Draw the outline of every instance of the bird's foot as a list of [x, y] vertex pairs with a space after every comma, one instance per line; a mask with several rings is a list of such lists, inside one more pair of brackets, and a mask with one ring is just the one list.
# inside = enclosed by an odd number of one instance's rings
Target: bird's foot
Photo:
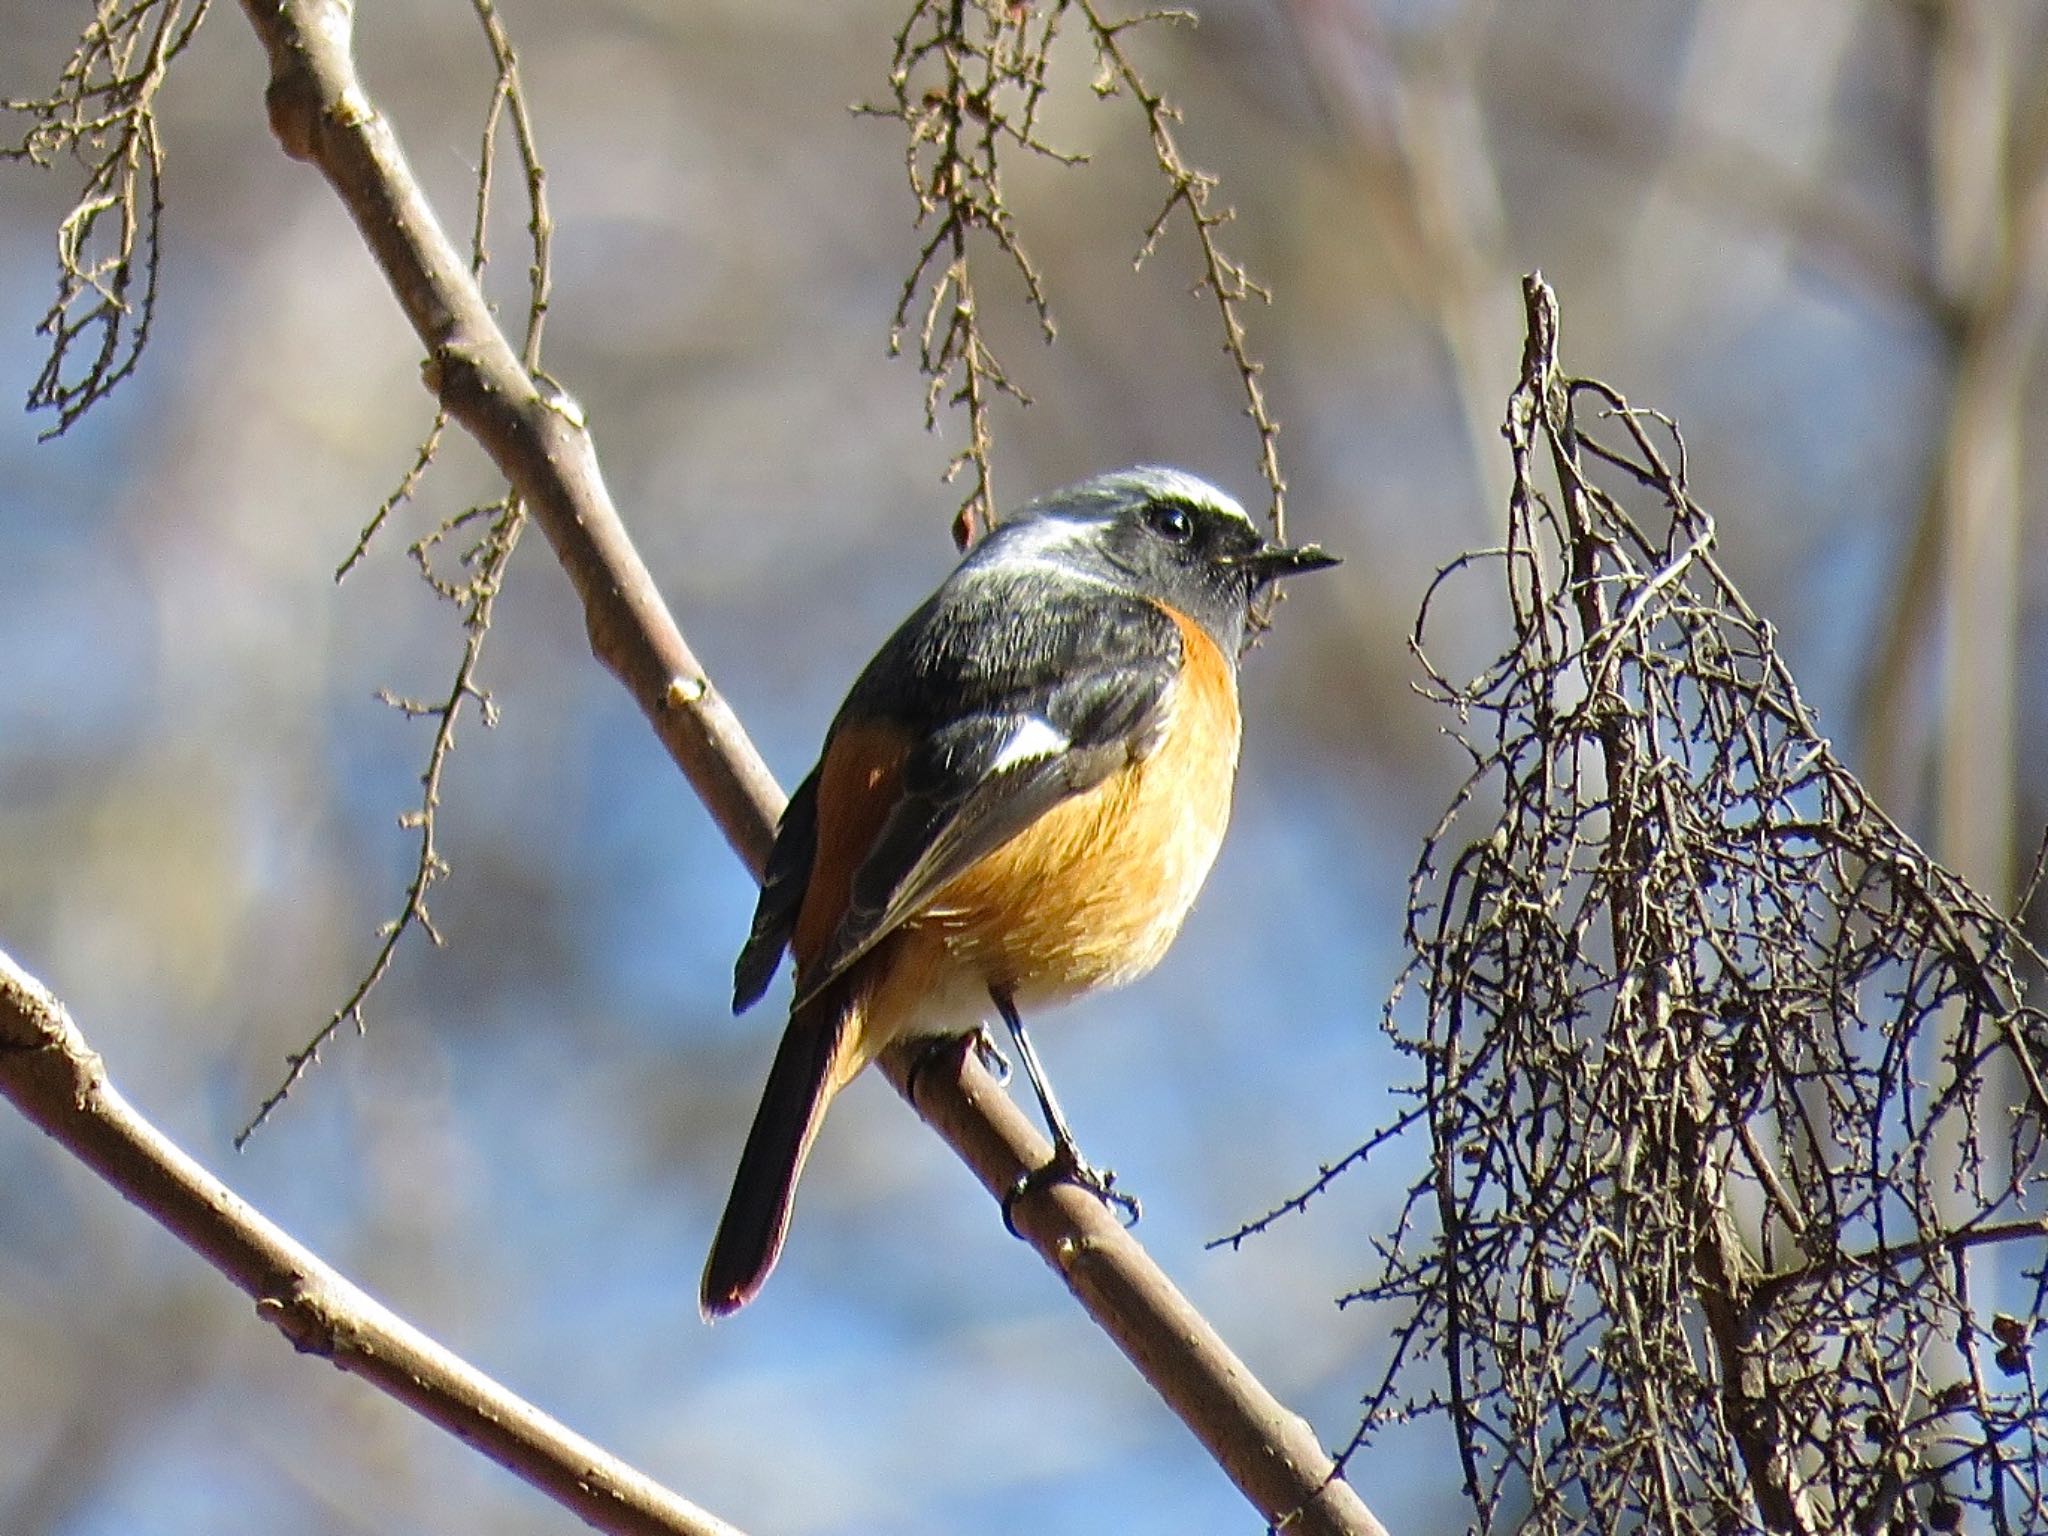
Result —
[[970, 1050], [1001, 1086], [1007, 1086], [1011, 1073], [1011, 1063], [997, 1045], [989, 1029], [984, 1025], [965, 1035], [935, 1036], [918, 1049], [909, 1070], [907, 1088], [913, 1106], [917, 1105], [920, 1086], [927, 1069], [940, 1069], [957, 1075], [966, 1052]]
[[970, 1037], [975, 1055], [995, 1079], [999, 1086], [1008, 1087], [1012, 1074], [1012, 1065], [1007, 1055], [1002, 1051], [989, 1027], [985, 1023], [978, 1026]]
[[1142, 1207], [1138, 1197], [1115, 1187], [1116, 1174], [1111, 1170], [1097, 1168], [1086, 1162], [1071, 1141], [1057, 1143], [1052, 1156], [1046, 1163], [1021, 1175], [1006, 1194], [1002, 1203], [1002, 1214], [1005, 1227], [1014, 1236], [1023, 1238], [1014, 1220], [1015, 1206], [1022, 1199], [1058, 1183], [1072, 1183], [1094, 1195], [1117, 1214], [1125, 1228], [1134, 1227], [1142, 1216]]

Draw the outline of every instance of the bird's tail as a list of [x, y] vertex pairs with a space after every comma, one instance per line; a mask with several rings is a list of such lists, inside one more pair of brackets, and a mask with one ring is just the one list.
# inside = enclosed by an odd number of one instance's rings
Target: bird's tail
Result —
[[707, 1321], [738, 1311], [756, 1295], [777, 1262], [788, 1228], [796, 1184], [827, 1106], [858, 1064], [846, 1059], [857, 1043], [860, 1000], [852, 986], [844, 982], [827, 988], [793, 1015], [776, 1054], [702, 1278], [699, 1304]]

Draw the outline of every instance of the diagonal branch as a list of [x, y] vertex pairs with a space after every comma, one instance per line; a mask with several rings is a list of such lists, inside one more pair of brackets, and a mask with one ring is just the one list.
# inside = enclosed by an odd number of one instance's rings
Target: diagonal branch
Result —
[[0, 1095], [255, 1300], [259, 1317], [280, 1330], [300, 1352], [326, 1357], [336, 1367], [360, 1377], [478, 1449], [600, 1530], [626, 1536], [739, 1536], [737, 1529], [689, 1503], [524, 1401], [382, 1306], [257, 1212], [145, 1120], [108, 1082], [105, 1067], [54, 996], [0, 951]]

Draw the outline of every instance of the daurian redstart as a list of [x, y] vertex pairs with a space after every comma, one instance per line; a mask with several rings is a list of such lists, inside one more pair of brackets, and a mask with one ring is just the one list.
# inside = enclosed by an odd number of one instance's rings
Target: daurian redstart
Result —
[[786, 1236], [796, 1181], [828, 1104], [861, 1069], [898, 1038], [976, 1031], [991, 1004], [1011, 1029], [1056, 1140], [1051, 1174], [1078, 1178], [1108, 1197], [1110, 1179], [1082, 1162], [1022, 1029], [1021, 1014], [1145, 974], [1163, 957], [1212, 865], [1228, 822], [1240, 732], [1235, 671], [1252, 602], [1273, 580], [1336, 563], [1317, 548], [1267, 541], [1232, 497], [1176, 469], [1138, 468], [1095, 477], [1030, 503], [991, 531], [867, 664], [831, 725], [818, 763], [791, 798], [780, 824], [751, 932], [735, 967], [735, 1011], [759, 1000], [787, 948], [795, 962], [795, 998], [702, 1280], [701, 1303], [707, 1318], [734, 1312], [759, 1292]]

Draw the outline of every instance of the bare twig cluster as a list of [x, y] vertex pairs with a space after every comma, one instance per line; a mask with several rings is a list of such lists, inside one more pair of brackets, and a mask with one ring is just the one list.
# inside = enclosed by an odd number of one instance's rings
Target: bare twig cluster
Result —
[[[2048, 1528], [2048, 1402], [2030, 1348], [2048, 1300], [2047, 1018], [2024, 997], [2041, 960], [1997, 910], [1920, 851], [1870, 800], [1824, 740], [1761, 620], [1715, 561], [1712, 520], [1691, 497], [1675, 427], [1601, 383], [1560, 373], [1554, 298], [1530, 279], [1526, 357], [1507, 423], [1515, 476], [1506, 546], [1454, 562], [1437, 585], [1489, 568], [1503, 578], [1514, 630], [1507, 651], [1468, 682], [1430, 665], [1421, 618], [1415, 646], [1473, 767], [1412, 878], [1408, 931], [1420, 1021], [1390, 1004], [1389, 1029], [1416, 1062], [1431, 1159], [1365, 1298], [1408, 1312], [1358, 1438], [1417, 1411], [1449, 1416], [1481, 1528], [1556, 1531], [1916, 1532], [1955, 1529], [1973, 1507], [1986, 1531]], [[1659, 503], [1647, 526], [1623, 506], [1630, 487]]]
[[42, 99], [0, 101], [0, 109], [31, 119], [26, 134], [16, 145], [0, 146], [0, 161], [23, 161], [51, 168], [63, 157], [84, 169], [84, 187], [57, 229], [57, 295], [37, 328], [51, 348], [27, 398], [28, 409], [55, 411], [57, 420], [44, 437], [59, 436], [133, 371], [147, 343], [156, 308], [161, 249], [163, 146], [157, 126], [156, 101], [171, 63], [191, 41], [209, 9], [206, 0], [99, 0], [54, 88]]
[[892, 322], [891, 347], [899, 350], [915, 319], [919, 366], [928, 378], [925, 405], [928, 426], [936, 427], [941, 405], [956, 404], [967, 413], [968, 443], [948, 464], [947, 478], [971, 468], [973, 477], [954, 524], [955, 540], [963, 548], [992, 526], [997, 516], [991, 463], [993, 402], [1002, 393], [1027, 402], [983, 336], [969, 254], [972, 235], [984, 234], [1014, 269], [1047, 341], [1055, 329], [1038, 271], [1022, 244], [1004, 194], [999, 148], [1003, 143], [1070, 163], [1076, 158], [1056, 150], [1040, 134], [1038, 115], [1047, 91], [1048, 57], [1064, 8], [1056, 5], [1035, 19], [1029, 7], [988, 0], [917, 0], [897, 36], [889, 75], [890, 103], [860, 110], [899, 121], [906, 131], [905, 167], [918, 210], [918, 226], [932, 228], [904, 282]]
[[[421, 780], [421, 799], [399, 817], [401, 827], [417, 835], [414, 863], [399, 910], [380, 929], [378, 950], [347, 998], [304, 1044], [286, 1055], [286, 1073], [234, 1138], [237, 1148], [281, 1105], [338, 1030], [365, 1030], [365, 1003], [387, 974], [406, 935], [416, 929], [438, 947], [443, 941], [430, 916], [429, 892], [450, 870], [436, 838], [442, 778], [465, 708], [474, 701], [486, 727], [496, 724], [496, 705], [476, 679], [496, 600], [526, 519], [525, 502], [510, 489], [498, 499], [451, 514], [407, 547], [425, 585], [460, 612], [465, 639], [449, 690], [436, 700], [379, 691], [380, 699], [409, 718], [432, 721], [433, 735]], [[546, 199], [545, 176], [518, 69], [517, 57], [492, 0], [471, 0], [492, 56], [495, 74], [481, 138], [470, 245], [469, 271], [481, 282], [489, 265], [488, 228], [497, 172], [500, 134], [509, 121], [523, 177], [530, 247], [529, 285], [521, 363], [537, 373], [551, 282], [550, 254], [553, 226]], [[449, 420], [443, 407], [436, 412], [408, 470], [373, 514], [335, 574], [340, 582], [358, 565], [395, 512], [414, 498], [432, 464]], [[453, 571], [440, 562], [459, 534], [463, 539]]]
[[963, 548], [995, 522], [992, 409], [1000, 395], [1029, 403], [985, 339], [971, 254], [973, 236], [984, 236], [1014, 271], [1045, 339], [1055, 336], [1051, 304], [1004, 195], [1003, 154], [1020, 149], [1074, 166], [1086, 157], [1060, 150], [1043, 136], [1040, 113], [1048, 93], [1052, 50], [1070, 7], [1080, 15], [1095, 53], [1094, 91], [1101, 97], [1128, 95], [1140, 109], [1168, 198], [1145, 230], [1135, 264], [1150, 257], [1177, 212], [1185, 214], [1203, 263], [1199, 282], [1216, 300], [1227, 352], [1242, 382], [1277, 533], [1284, 533], [1284, 483], [1277, 456], [1278, 427], [1265, 401], [1261, 366], [1251, 354], [1242, 312], [1247, 301], [1270, 297], [1222, 247], [1218, 231], [1233, 215], [1212, 202], [1217, 179], [1189, 164], [1175, 134], [1180, 110], [1148, 82], [1128, 48], [1128, 35], [1145, 25], [1193, 22], [1185, 10], [1153, 10], [1113, 18], [1092, 0], [1064, 0], [1038, 9], [1006, 0], [916, 0], [894, 43], [888, 104], [860, 110], [899, 121], [907, 132], [905, 163], [921, 226], [931, 229], [902, 287], [892, 325], [892, 348], [915, 328], [920, 369], [927, 375], [926, 422], [935, 428], [942, 405], [956, 405], [967, 413], [967, 445], [948, 463], [948, 479], [969, 468], [974, 474], [953, 529]]

